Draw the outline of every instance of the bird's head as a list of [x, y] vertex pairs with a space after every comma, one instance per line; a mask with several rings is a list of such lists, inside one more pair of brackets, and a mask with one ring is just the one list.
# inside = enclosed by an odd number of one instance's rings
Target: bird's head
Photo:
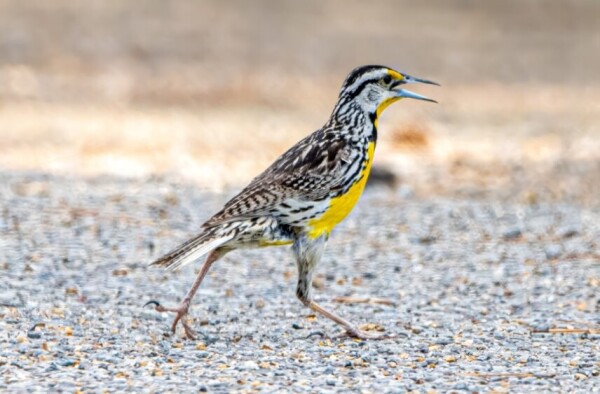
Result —
[[410, 98], [428, 101], [436, 103], [436, 101], [423, 96], [401, 88], [404, 85], [410, 83], [420, 83], [438, 85], [437, 83], [428, 80], [416, 78], [384, 66], [377, 66], [371, 65], [356, 68], [348, 75], [341, 88], [338, 106], [352, 102], [356, 103], [361, 108], [367, 113], [378, 115], [392, 103], [403, 98]]

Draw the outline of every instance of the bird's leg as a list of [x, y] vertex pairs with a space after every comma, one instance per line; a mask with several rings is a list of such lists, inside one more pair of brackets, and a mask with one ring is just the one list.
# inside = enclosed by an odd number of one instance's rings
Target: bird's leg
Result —
[[321, 306], [313, 300], [302, 301], [306, 306], [328, 318], [344, 327], [349, 336], [361, 339], [383, 339], [391, 337], [386, 334], [376, 334], [362, 330], [356, 327], [349, 322], [333, 313], [328, 311]]
[[376, 334], [364, 331], [358, 328], [346, 320], [335, 314], [325, 309], [311, 298], [310, 291], [306, 292], [307, 288], [303, 286], [306, 283], [310, 289], [311, 283], [309, 282], [303, 282], [303, 283], [299, 280], [297, 291], [297, 296], [304, 305], [344, 327], [347, 333], [352, 337], [363, 339], [383, 339], [391, 337], [386, 334]]
[[299, 299], [304, 305], [344, 327], [347, 332], [350, 336], [362, 339], [381, 339], [389, 337], [388, 335], [381, 335], [375, 334], [361, 330], [349, 322], [335, 314], [325, 309], [312, 299], [312, 278], [315, 267], [321, 256], [327, 240], [327, 236], [323, 235], [312, 240], [305, 235], [299, 235], [293, 245], [293, 249], [296, 259], [299, 274], [296, 294]]
[[172, 332], [176, 333], [177, 324], [181, 321], [185, 331], [186, 337], [190, 339], [195, 339], [195, 331], [188, 325], [184, 319], [188, 312], [191, 302], [191, 301], [213, 263], [224, 254], [218, 250], [214, 250], [209, 253], [203, 265], [192, 286], [180, 304], [176, 307], [172, 307], [170, 308], [162, 306], [159, 302], [152, 300], [145, 305], [154, 304], [155, 306], [155, 310], [159, 312], [174, 312], [176, 315], [171, 327]]

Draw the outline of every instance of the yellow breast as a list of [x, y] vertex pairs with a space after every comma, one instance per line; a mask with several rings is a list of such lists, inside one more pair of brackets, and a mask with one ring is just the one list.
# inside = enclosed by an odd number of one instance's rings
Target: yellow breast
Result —
[[315, 238], [325, 233], [329, 234], [335, 226], [339, 223], [350, 213], [362, 194], [368, 178], [371, 168], [375, 146], [374, 141], [368, 144], [366, 164], [360, 175], [360, 180], [353, 185], [346, 193], [332, 199], [331, 200], [328, 208], [323, 215], [310, 221], [309, 224], [310, 229], [309, 234], [310, 238]]

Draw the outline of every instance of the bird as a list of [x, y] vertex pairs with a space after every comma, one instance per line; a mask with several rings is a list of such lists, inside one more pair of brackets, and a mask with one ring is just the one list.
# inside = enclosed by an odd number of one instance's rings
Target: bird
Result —
[[322, 127], [301, 140], [284, 153], [202, 225], [197, 235], [149, 264], [174, 270], [204, 258], [204, 262], [190, 289], [177, 307], [166, 307], [156, 300], [149, 301], [146, 305], [153, 305], [157, 312], [170, 312], [176, 314], [170, 329], [174, 334], [180, 321], [188, 339], [196, 339], [196, 334], [186, 319], [193, 297], [212, 265], [226, 254], [236, 249], [291, 245], [298, 272], [296, 296], [307, 307], [341, 325], [349, 336], [362, 339], [374, 339], [386, 336], [362, 330], [316, 302], [311, 291], [313, 274], [332, 231], [352, 210], [364, 190], [373, 162], [380, 115], [391, 104], [405, 97], [437, 103], [429, 98], [402, 88], [405, 84], [420, 83], [440, 86], [436, 82], [411, 76], [388, 67], [377, 65], [365, 65], [353, 69], [345, 79], [340, 90], [338, 99], [328, 120]]

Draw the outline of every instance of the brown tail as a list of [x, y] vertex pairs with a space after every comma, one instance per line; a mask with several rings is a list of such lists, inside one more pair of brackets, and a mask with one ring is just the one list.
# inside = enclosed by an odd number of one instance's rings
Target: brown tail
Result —
[[168, 270], [174, 270], [187, 264], [194, 262], [211, 251], [221, 246], [233, 238], [233, 234], [218, 236], [211, 232], [204, 232], [187, 241], [151, 263], [149, 265], [154, 265], [161, 266]]

